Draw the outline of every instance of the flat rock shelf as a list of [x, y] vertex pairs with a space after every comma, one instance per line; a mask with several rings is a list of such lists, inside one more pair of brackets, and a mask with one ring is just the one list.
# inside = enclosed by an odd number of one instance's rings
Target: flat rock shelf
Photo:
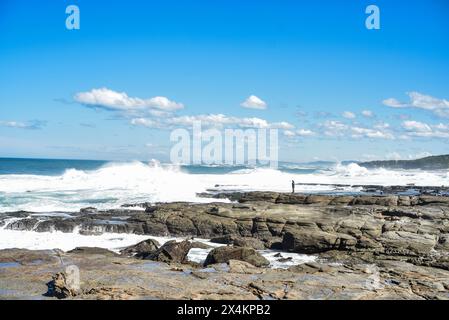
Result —
[[[76, 232], [87, 235], [96, 235], [110, 232], [154, 236], [184, 237], [191, 241], [169, 242], [161, 245], [156, 242], [141, 243], [114, 253], [104, 249], [81, 249], [65, 252], [58, 250], [28, 250], [13, 248], [0, 250], [0, 298], [53, 298], [43, 295], [53, 275], [64, 272], [64, 266], [74, 264], [80, 269], [81, 287], [78, 292], [65, 291], [68, 299], [281, 299], [449, 299], [449, 197], [426, 195], [315, 195], [268, 192], [245, 192], [210, 195], [230, 202], [192, 203], [141, 203], [124, 205], [122, 209], [99, 211], [94, 208], [86, 208], [78, 212], [52, 213], [14, 212], [1, 214], [0, 229], [42, 232], [60, 231], [65, 233]], [[280, 261], [292, 253], [314, 255], [317, 259], [282, 269], [269, 268], [266, 260], [258, 253], [264, 250], [277, 250]], [[189, 250], [206, 245], [194, 242], [197, 236], [229, 247], [210, 251], [205, 264], [185, 260]]]

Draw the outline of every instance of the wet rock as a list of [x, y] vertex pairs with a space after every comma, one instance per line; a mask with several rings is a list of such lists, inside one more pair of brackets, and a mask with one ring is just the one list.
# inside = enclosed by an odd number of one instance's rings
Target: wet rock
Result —
[[147, 239], [136, 244], [128, 247], [120, 251], [121, 254], [127, 256], [133, 256], [139, 258], [145, 257], [154, 252], [160, 247], [160, 245], [156, 240], [152, 239]]
[[257, 267], [266, 267], [269, 265], [269, 261], [262, 256], [255, 250], [251, 248], [239, 247], [219, 247], [212, 250], [208, 255], [204, 264], [207, 266], [211, 264], [228, 262], [230, 260], [238, 260], [247, 262]]
[[291, 229], [284, 234], [283, 241], [283, 249], [286, 250], [301, 253], [307, 253], [311, 254], [331, 250], [351, 250], [355, 248], [357, 241], [355, 238], [346, 234], [336, 233], [330, 233], [317, 230], [310, 230], [298, 228], [299, 229]]
[[296, 265], [288, 268], [288, 270], [297, 273], [302, 273], [311, 274], [319, 272], [329, 272], [333, 269], [326, 264], [322, 264], [313, 262], [308, 262], [310, 263], [305, 263], [300, 265]]
[[22, 231], [27, 230], [31, 230], [36, 226], [39, 221], [38, 219], [34, 218], [26, 218], [16, 221], [14, 221], [6, 225], [6, 229], [13, 230], [17, 230]]
[[119, 256], [118, 254], [114, 252], [107, 249], [96, 247], [76, 247], [75, 249], [68, 251], [68, 253], [84, 255], [95, 255], [114, 256]]
[[91, 214], [96, 213], [98, 212], [97, 208], [93, 207], [85, 207], [87, 208], [82, 208], [80, 209], [80, 213]]
[[210, 242], [214, 243], [223, 244], [233, 244], [233, 242], [235, 238], [235, 236], [228, 234], [226, 235], [221, 236], [217, 237], [213, 237], [215, 238], [210, 239]]
[[13, 248], [15, 249], [6, 249], [0, 250], [0, 263], [12, 263], [10, 262], [17, 263], [23, 265], [32, 265], [38, 262], [54, 263], [59, 261], [59, 258], [54, 256], [55, 253], [59, 254], [60, 252], [57, 250], [37, 250], [19, 249]]
[[248, 247], [252, 248], [256, 250], [261, 250], [265, 249], [265, 243], [260, 240], [256, 238], [248, 237], [242, 237], [231, 235], [227, 235], [219, 237], [213, 238], [210, 241], [214, 243], [226, 244], [233, 245], [239, 247]]
[[50, 297], [55, 297], [59, 299], [63, 299], [76, 296], [79, 292], [79, 288], [69, 282], [65, 273], [61, 272], [53, 276], [51, 281], [47, 283], [48, 291], [43, 295]]
[[170, 263], [182, 263], [187, 261], [187, 257], [188, 253], [192, 247], [192, 244], [186, 240], [181, 242], [176, 242], [175, 240], [167, 242], [157, 250], [148, 254], [142, 257], [145, 259], [163, 262]]
[[67, 233], [72, 233], [75, 228], [81, 224], [73, 219], [66, 219], [56, 218], [42, 221], [36, 226], [35, 230], [38, 232], [51, 232], [55, 230], [61, 231]]

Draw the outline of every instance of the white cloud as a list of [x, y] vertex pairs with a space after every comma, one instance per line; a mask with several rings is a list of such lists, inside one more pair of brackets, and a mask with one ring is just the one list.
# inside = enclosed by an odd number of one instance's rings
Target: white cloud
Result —
[[402, 126], [406, 131], [406, 136], [409, 137], [433, 138], [442, 138], [446, 139], [449, 138], [449, 126], [441, 123], [436, 125], [432, 125], [421, 122], [415, 121], [403, 121]]
[[403, 128], [409, 131], [426, 132], [430, 132], [432, 131], [431, 127], [427, 124], [421, 122], [415, 121], [404, 121], [402, 124]]
[[305, 137], [306, 136], [313, 136], [315, 133], [313, 131], [306, 129], [300, 129], [296, 131], [296, 134], [299, 136]]
[[77, 93], [74, 97], [75, 101], [85, 105], [102, 108], [115, 111], [126, 111], [124, 112], [142, 111], [150, 109], [155, 109], [170, 112], [184, 108], [184, 104], [172, 101], [165, 97], [159, 96], [151, 98], [145, 99], [134, 97], [130, 97], [124, 92], [118, 92], [105, 88], [100, 88], [98, 89], [93, 89], [90, 91]]
[[436, 115], [440, 117], [449, 117], [449, 101], [445, 99], [441, 99], [433, 97], [429, 95], [422, 94], [418, 92], [408, 92], [407, 94], [410, 100], [409, 102], [401, 102], [395, 98], [391, 98], [383, 100], [383, 104], [390, 107], [395, 108], [416, 108], [425, 110], [433, 112]]
[[347, 111], [346, 111], [342, 113], [342, 116], [347, 119], [355, 119], [356, 117], [356, 116], [353, 112]]
[[289, 137], [307, 137], [315, 135], [315, 132], [312, 131], [308, 129], [300, 129], [296, 130], [286, 130], [282, 133], [286, 136]]
[[41, 129], [44, 125], [45, 127], [45, 121], [39, 121], [35, 120], [35, 121], [26, 122], [14, 121], [0, 121], [0, 126], [5, 127], [11, 128], [26, 129]]
[[384, 127], [382, 128], [367, 128], [355, 126], [351, 126], [339, 121], [329, 120], [320, 125], [324, 135], [331, 137], [343, 137], [347, 136], [353, 138], [359, 138], [382, 139], [395, 139], [394, 135]]
[[162, 128], [163, 126], [163, 125], [160, 121], [147, 118], [135, 118], [131, 120], [131, 124], [137, 126], [142, 126], [152, 128]]
[[375, 130], [376, 129], [357, 127], [351, 127], [351, 133], [353, 138], [362, 138], [367, 137], [365, 138], [380, 139], [394, 139], [394, 138], [393, 134], [387, 131]]
[[200, 122], [202, 126], [207, 127], [224, 127], [222, 126], [245, 128], [270, 129], [278, 129], [289, 130], [294, 129], [293, 125], [287, 122], [275, 122], [271, 123], [266, 120], [258, 118], [244, 118], [232, 117], [221, 114], [199, 114], [201, 115], [185, 116], [181, 116], [157, 119], [139, 118], [132, 119], [130, 124], [156, 128], [164, 128], [162, 127], [170, 128], [178, 126], [191, 127], [195, 122]]
[[374, 116], [374, 115], [373, 111], [369, 110], [363, 110], [361, 113], [364, 117], [369, 118], [375, 117]]
[[296, 135], [294, 131], [288, 130], [284, 130], [283, 133], [285, 136], [290, 137], [294, 137]]
[[250, 95], [245, 101], [241, 103], [241, 106], [245, 108], [256, 109], [262, 110], [267, 108], [267, 104], [263, 100], [258, 97], [254, 95]]

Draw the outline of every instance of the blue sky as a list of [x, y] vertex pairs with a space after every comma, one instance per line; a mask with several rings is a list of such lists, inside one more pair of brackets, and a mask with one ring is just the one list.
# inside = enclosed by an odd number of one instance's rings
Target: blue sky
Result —
[[[156, 158], [166, 160], [172, 144], [169, 139], [170, 130], [176, 127], [188, 127], [191, 119], [202, 119], [212, 126], [228, 125], [241, 128], [258, 127], [279, 128], [281, 161], [394, 159], [449, 152], [449, 4], [446, 0], [393, 1], [389, 0], [281, 1], [256, 0], [178, 1], [111, 1], [95, 0], [47, 1], [1, 0], [0, 6], [0, 156], [123, 160]], [[380, 7], [381, 30], [367, 30], [365, 8], [371, 3]], [[80, 8], [81, 30], [66, 30], [66, 6], [74, 4]]]

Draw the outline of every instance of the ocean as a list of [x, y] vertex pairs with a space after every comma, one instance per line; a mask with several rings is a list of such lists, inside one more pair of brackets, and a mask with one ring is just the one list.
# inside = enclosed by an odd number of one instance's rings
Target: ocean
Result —
[[[198, 197], [198, 193], [204, 192], [235, 191], [276, 191], [287, 192], [291, 191], [291, 179], [300, 184], [296, 186], [296, 192], [318, 193], [346, 193], [359, 192], [360, 188], [348, 186], [344, 187], [336, 187], [331, 184], [364, 185], [403, 185], [414, 184], [418, 186], [435, 186], [448, 185], [449, 171], [366, 169], [355, 163], [339, 163], [321, 162], [301, 164], [281, 163], [277, 170], [266, 167], [225, 166], [180, 166], [161, 163], [155, 160], [147, 161], [117, 162], [82, 160], [17, 159], [11, 158], [0, 158], [0, 212], [8, 212], [21, 210], [39, 212], [77, 211], [82, 208], [91, 206], [101, 209], [117, 208], [126, 203], [187, 201], [196, 202], [212, 201], [212, 199]], [[315, 185], [301, 185], [302, 183]]]

